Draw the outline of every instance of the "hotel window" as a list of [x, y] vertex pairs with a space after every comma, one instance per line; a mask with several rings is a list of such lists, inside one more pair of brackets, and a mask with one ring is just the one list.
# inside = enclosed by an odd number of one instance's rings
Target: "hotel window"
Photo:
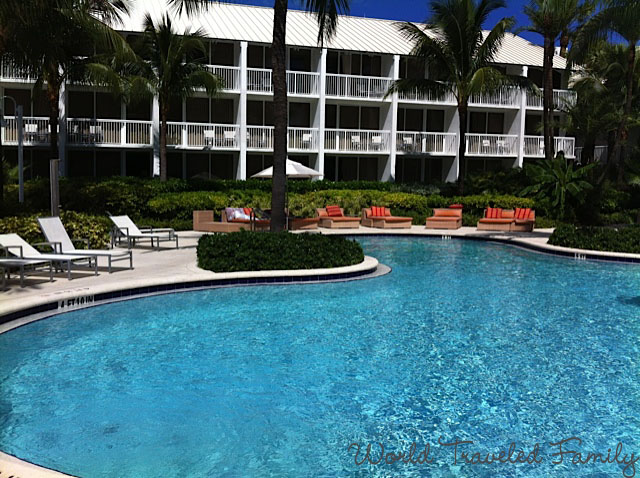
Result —
[[247, 53], [247, 66], [250, 68], [260, 68], [271, 69], [271, 49], [269, 46], [253, 45], [249, 45]]
[[382, 56], [376, 55], [330, 51], [327, 55], [327, 73], [338, 74], [344, 74], [362, 76], [374, 76], [378, 77], [382, 76]]
[[222, 42], [211, 42], [211, 64], [215, 65], [226, 66], [235, 66], [235, 61], [234, 46], [232, 43]]
[[429, 132], [445, 132], [444, 123], [444, 110], [428, 110], [427, 115], [427, 125], [426, 130]]
[[424, 113], [422, 109], [402, 108], [398, 108], [398, 123], [397, 127], [398, 131], [414, 131], [418, 132], [423, 130], [423, 117]]
[[339, 112], [339, 128], [345, 129], [379, 130], [379, 123], [380, 111], [379, 107], [341, 106]]
[[192, 97], [186, 98], [186, 121], [190, 122], [201, 123], [209, 123], [209, 98]]
[[235, 124], [235, 115], [234, 100], [227, 98], [219, 98], [217, 99], [211, 100], [211, 122], [217, 124]]
[[289, 105], [289, 126], [296, 127], [310, 127], [310, 103], [301, 103], [291, 102]]
[[311, 50], [307, 49], [301, 49], [293, 48], [289, 50], [289, 69], [293, 71], [298, 71], [311, 72]]
[[504, 134], [504, 113], [471, 112], [469, 119], [469, 132], [479, 134]]
[[399, 74], [400, 78], [421, 79], [425, 78], [425, 65], [424, 61], [418, 58], [412, 57], [401, 57], [400, 62]]
[[273, 126], [273, 102], [253, 101], [247, 101], [247, 124], [255, 126]]
[[337, 105], [333, 104], [327, 104], [325, 110], [325, 128], [333, 129], [337, 128]]

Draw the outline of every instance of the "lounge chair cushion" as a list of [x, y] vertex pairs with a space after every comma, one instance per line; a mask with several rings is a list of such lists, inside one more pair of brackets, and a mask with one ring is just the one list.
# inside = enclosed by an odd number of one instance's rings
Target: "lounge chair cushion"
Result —
[[243, 210], [244, 214], [250, 216], [252, 212], [252, 208], [245, 207], [244, 209], [243, 207]]
[[516, 208], [515, 214], [515, 218], [518, 219], [524, 220], [528, 220], [530, 216], [531, 210], [530, 208]]
[[326, 210], [329, 217], [341, 217], [344, 215], [343, 214], [339, 206], [335, 205], [331, 205], [326, 207]]
[[513, 218], [483, 218], [478, 221], [482, 223], [505, 224], [508, 224], [514, 222]]
[[372, 206], [371, 209], [371, 216], [374, 217], [384, 217], [388, 215], [385, 213], [385, 209], [384, 207]]
[[359, 217], [358, 217], [357, 217], [337, 216], [339, 217], [330, 217], [330, 220], [336, 222], [359, 222]]
[[250, 220], [250, 214], [246, 214], [243, 208], [225, 208], [226, 215], [228, 221], [232, 222], [236, 222], [240, 221], [242, 222]]

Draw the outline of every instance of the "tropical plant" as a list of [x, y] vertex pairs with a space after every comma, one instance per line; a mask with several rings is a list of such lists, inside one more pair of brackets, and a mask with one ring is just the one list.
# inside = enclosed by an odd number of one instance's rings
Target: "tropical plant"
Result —
[[[272, 62], [273, 100], [274, 130], [273, 145], [274, 149], [273, 164], [271, 231], [279, 231], [285, 229], [285, 207], [286, 181], [285, 166], [287, 154], [287, 141], [288, 109], [286, 75], [286, 20], [288, 9], [288, 0], [274, 0], [274, 12], [273, 33], [271, 50]], [[300, 0], [305, 10], [314, 13], [317, 19], [319, 29], [318, 34], [318, 43], [322, 44], [324, 40], [331, 38], [335, 32], [339, 13], [348, 13], [350, 0]], [[183, 9], [188, 13], [198, 12], [212, 2], [208, 0], [170, 0], [170, 3], [180, 11]]]
[[575, 34], [577, 24], [585, 19], [594, 7], [590, 1], [576, 0], [532, 0], [523, 8], [531, 24], [520, 30], [533, 32], [542, 36], [544, 41], [543, 46], [543, 131], [546, 160], [552, 160], [555, 154], [554, 147], [553, 114], [554, 107], [553, 102], [553, 67], [556, 41], [560, 40], [561, 45], [566, 49], [570, 38]]
[[587, 54], [599, 45], [604, 40], [615, 37], [622, 38], [626, 44], [627, 54], [625, 73], [623, 113], [620, 119], [614, 140], [614, 147], [609, 149], [608, 156], [608, 163], [612, 164], [618, 153], [618, 184], [622, 183], [624, 179], [624, 165], [629, 148], [621, 148], [623, 140], [628, 138], [628, 128], [632, 118], [632, 113], [634, 92], [638, 87], [637, 81], [635, 81], [637, 48], [640, 41], [640, 0], [605, 0], [603, 8], [587, 22], [576, 39], [576, 47], [572, 49], [571, 59], [575, 62], [581, 62]]
[[170, 18], [166, 13], [156, 25], [149, 14], [144, 17], [144, 35], [132, 39], [132, 46], [138, 57], [136, 62], [126, 64], [123, 69], [125, 85], [123, 92], [127, 101], [135, 102], [144, 99], [148, 100], [153, 96], [158, 97], [160, 121], [160, 181], [167, 181], [167, 152], [168, 118], [170, 105], [177, 100], [181, 102], [202, 87], [210, 97], [217, 95], [222, 87], [222, 80], [207, 70], [205, 59], [206, 52], [203, 33], [199, 30], [195, 32], [187, 31], [181, 34], [175, 32]]
[[534, 184], [524, 189], [521, 195], [533, 195], [541, 199], [551, 198], [553, 207], [558, 210], [557, 219], [566, 219], [566, 204], [568, 196], [573, 197], [579, 204], [584, 198], [584, 193], [593, 187], [590, 182], [585, 179], [590, 170], [596, 167], [594, 163], [581, 167], [577, 167], [571, 162], [566, 161], [560, 154], [557, 158], [550, 160], [545, 160], [525, 165], [525, 171]]
[[[430, 4], [431, 13], [424, 26], [408, 22], [399, 25], [400, 31], [414, 44], [411, 54], [430, 66], [433, 70], [438, 72], [438, 79], [424, 79], [406, 78], [394, 82], [388, 94], [395, 91], [404, 92], [415, 91], [441, 97], [448, 93], [454, 95], [457, 101], [460, 134], [459, 151], [459, 163], [464, 167], [468, 106], [470, 97], [475, 94], [490, 92], [508, 84], [514, 84], [529, 87], [526, 78], [506, 76], [494, 66], [494, 60], [506, 34], [514, 26], [514, 19], [510, 17], [500, 19], [487, 35], [483, 31], [483, 25], [491, 14], [498, 9], [507, 6], [502, 0], [434, 0]], [[459, 185], [461, 192], [464, 187], [464, 171], [460, 173]]]

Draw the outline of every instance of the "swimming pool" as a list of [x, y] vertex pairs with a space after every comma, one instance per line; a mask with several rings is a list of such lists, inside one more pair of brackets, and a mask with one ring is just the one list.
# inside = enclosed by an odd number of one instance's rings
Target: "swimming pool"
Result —
[[[588, 477], [623, 476], [624, 465], [607, 463], [576, 465], [551, 463], [558, 448], [548, 444], [576, 436], [583, 441], [567, 443], [566, 448], [605, 453], [621, 442], [625, 453], [640, 452], [640, 268], [635, 266], [575, 261], [541, 255], [497, 244], [418, 238], [360, 238], [366, 253], [393, 267], [393, 273], [375, 279], [329, 284], [231, 288], [149, 297], [62, 314], [0, 335], [0, 449], [34, 463], [85, 477], [213, 476], [218, 477], [275, 476], [308, 477], [377, 476], [486, 477]], [[540, 442], [541, 464], [461, 465], [460, 452], [501, 452], [513, 442], [528, 453]], [[361, 444], [361, 456], [368, 443], [383, 443], [386, 452], [408, 452], [416, 442], [415, 460], [429, 443], [431, 463], [356, 464], [354, 443]], [[474, 445], [461, 445], [455, 465], [452, 447], [438, 445], [440, 441], [472, 440]], [[373, 446], [371, 458], [378, 459], [379, 446]]]

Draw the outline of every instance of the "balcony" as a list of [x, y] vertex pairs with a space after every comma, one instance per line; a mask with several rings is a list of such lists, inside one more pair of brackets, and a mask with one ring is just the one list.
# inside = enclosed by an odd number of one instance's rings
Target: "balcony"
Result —
[[[309, 152], [318, 150], [318, 129], [312, 128], [304, 128], [290, 127], [288, 130], [288, 143], [287, 147], [289, 152]], [[264, 151], [273, 151], [273, 136], [274, 128], [271, 126], [247, 126], [247, 150]]]
[[124, 120], [104, 120], [82, 119], [69, 119], [67, 123], [67, 136], [69, 145], [82, 146], [91, 146], [98, 145], [107, 147], [111, 146], [142, 147], [152, 145], [152, 121]]
[[223, 66], [213, 65], [208, 65], [207, 68], [211, 73], [216, 75], [220, 77], [223, 81], [224, 86], [222, 90], [227, 91], [238, 92], [240, 89], [240, 67]]
[[[569, 90], [553, 89], [553, 106], [554, 110], [565, 110], [575, 105], [577, 100], [577, 92]], [[539, 95], [529, 92], [527, 94], [527, 108], [532, 109], [543, 109], [543, 89]]]
[[[606, 163], [608, 154], [608, 146], [604, 145], [598, 145], [600, 146], [595, 146], [594, 151], [594, 155], [593, 160], [599, 162]], [[577, 163], [581, 165], [583, 153], [583, 147], [575, 147], [575, 158]]]
[[396, 148], [397, 152], [412, 155], [450, 155], [455, 156], [457, 153], [457, 135], [454, 133], [413, 132], [398, 132], [397, 137]]
[[390, 149], [390, 131], [367, 130], [327, 129], [325, 132], [325, 151], [329, 152], [348, 153], [389, 153]]
[[520, 108], [520, 90], [515, 87], [503, 87], [492, 93], [485, 93], [472, 95], [469, 99], [469, 106], [498, 107], [509, 107]]
[[449, 105], [457, 105], [457, 101], [455, 97], [452, 92], [447, 92], [444, 96], [439, 98], [429, 93], [420, 93], [417, 91], [410, 92], [405, 92], [399, 93], [398, 97], [401, 102], [411, 102], [436, 104]]
[[213, 148], [223, 150], [238, 150], [240, 143], [240, 134], [239, 125], [197, 123], [175, 122], [168, 122], [167, 145], [178, 148], [189, 149]]
[[[319, 74], [311, 72], [287, 71], [287, 90], [289, 95], [308, 96], [318, 96]], [[273, 94], [272, 75], [272, 69], [263, 69], [249, 68], [247, 71], [247, 89], [249, 92], [269, 94]]]
[[341, 98], [347, 98], [371, 100], [383, 100], [388, 90], [394, 81], [390, 78], [333, 74], [326, 74], [326, 94], [328, 97]]
[[517, 135], [480, 134], [467, 133], [466, 136], [466, 154], [470, 156], [495, 157], [514, 157], [518, 156], [518, 152], [519, 144]]
[[[528, 157], [545, 158], [544, 136], [524, 136], [524, 156]], [[554, 137], [554, 148], [556, 153], [562, 151], [567, 158], [575, 158], [575, 138], [563, 137]]]
[[[39, 117], [23, 117], [23, 143], [25, 146], [48, 145], [50, 134], [50, 123], [49, 118]], [[3, 129], [2, 139], [4, 145], [18, 145], [18, 123], [16, 118], [8, 116], [4, 118], [6, 123]]]
[[30, 78], [28, 74], [9, 62], [3, 60], [0, 64], [0, 80], [4, 81], [15, 82], [25, 82], [34, 81], [34, 79]]

